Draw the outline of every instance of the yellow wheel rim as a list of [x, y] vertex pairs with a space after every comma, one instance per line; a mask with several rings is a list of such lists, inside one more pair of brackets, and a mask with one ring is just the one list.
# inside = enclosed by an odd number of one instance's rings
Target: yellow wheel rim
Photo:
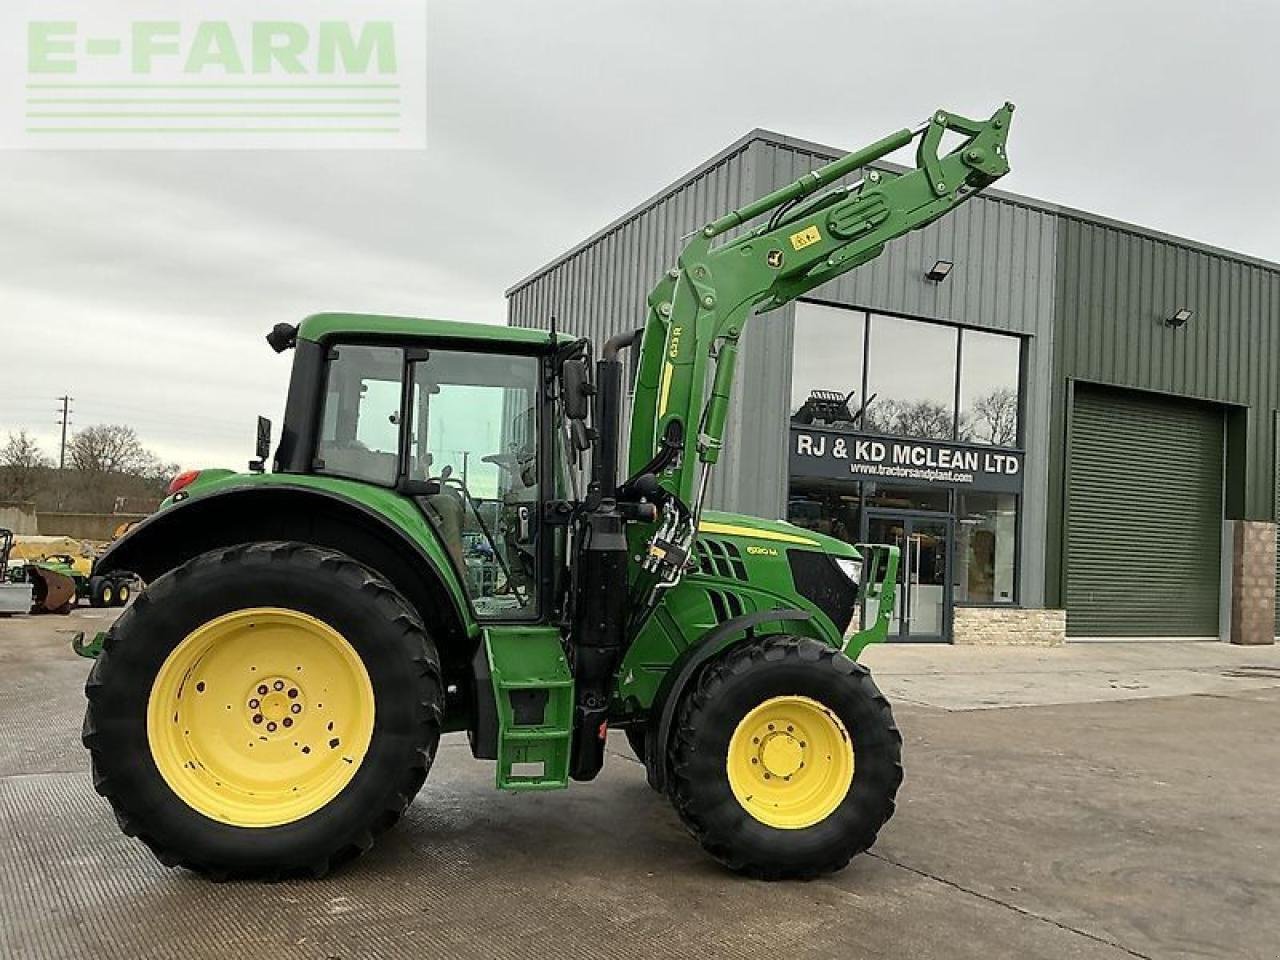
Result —
[[230, 613], [205, 623], [182, 640], [166, 659], [152, 685], [147, 712], [147, 731], [152, 757], [165, 782], [189, 806], [213, 820], [240, 827], [270, 827], [297, 821], [324, 807], [350, 783], [362, 763], [371, 740], [376, 706], [371, 683], [363, 661], [344, 637], [328, 625], [302, 612], [276, 608], [251, 608]]
[[802, 696], [780, 696], [764, 701], [744, 716], [730, 739], [727, 761], [728, 782], [737, 800], [754, 819], [778, 829], [802, 829], [823, 821], [845, 800], [854, 775], [854, 751], [848, 732], [838, 716], [818, 701]]
[[114, 599], [115, 595], [111, 587], [108, 586], [103, 588], [101, 596], [102, 596], [103, 606], [111, 605]]

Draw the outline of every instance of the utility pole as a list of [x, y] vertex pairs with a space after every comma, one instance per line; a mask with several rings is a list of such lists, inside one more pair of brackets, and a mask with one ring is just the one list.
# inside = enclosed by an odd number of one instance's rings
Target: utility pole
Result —
[[68, 405], [75, 399], [68, 395], [64, 395], [58, 398], [61, 404], [59, 425], [61, 426], [61, 439], [60, 444], [59, 467], [60, 471], [65, 469], [65, 457], [67, 433], [69, 418], [71, 411]]

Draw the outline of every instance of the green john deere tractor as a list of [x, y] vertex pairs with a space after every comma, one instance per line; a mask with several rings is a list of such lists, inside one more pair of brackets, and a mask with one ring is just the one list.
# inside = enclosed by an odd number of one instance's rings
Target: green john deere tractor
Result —
[[[876, 257], [888, 242], [934, 221], [1005, 174], [1010, 104], [982, 122], [939, 111], [918, 129], [900, 131], [704, 226], [652, 291], [644, 328], [601, 345], [544, 331], [385, 316], [321, 314], [271, 331], [269, 344], [294, 356], [283, 429], [269, 473], [263, 436], [249, 474], [210, 470], [178, 477], [162, 509], [113, 544], [94, 572], [135, 571], [148, 585], [108, 634], [88, 680], [84, 742], [92, 755], [96, 788], [109, 799], [124, 830], [141, 838], [161, 860], [221, 877], [316, 875], [363, 851], [400, 816], [427, 777], [442, 732], [466, 731], [475, 757], [496, 761], [496, 786], [512, 791], [560, 788], [600, 773], [608, 727], [625, 730], [655, 789], [667, 793], [691, 834], [723, 865], [760, 878], [807, 877], [840, 868], [871, 844], [892, 813], [901, 776], [900, 739], [889, 705], [857, 658], [865, 644], [884, 638], [894, 601], [897, 554], [891, 546], [854, 546], [789, 524], [704, 510], [708, 478], [721, 453], [739, 342], [748, 321]], [[623, 350], [639, 349], [626, 470], [620, 471]], [[867, 166], [919, 137], [917, 167], [901, 173]], [[944, 132], [962, 142], [940, 156]]]

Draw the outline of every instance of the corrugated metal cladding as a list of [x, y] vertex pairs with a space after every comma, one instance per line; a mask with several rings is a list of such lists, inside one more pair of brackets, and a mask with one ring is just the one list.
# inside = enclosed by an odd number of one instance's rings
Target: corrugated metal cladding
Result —
[[1225, 415], [1221, 406], [1134, 392], [1082, 386], [1075, 389], [1070, 420], [1067, 532], [1067, 624], [1069, 634], [1080, 636], [1216, 636], [1219, 629]]
[[[1227, 511], [1229, 518], [1271, 520], [1276, 516], [1273, 412], [1280, 404], [1280, 267], [1132, 228], [1064, 213], [1059, 224], [1055, 384], [1073, 381], [1118, 385], [1229, 404], [1226, 465]], [[1049, 602], [1056, 602], [1066, 586], [1062, 568], [1054, 566], [1061, 555], [1064, 449], [1054, 446], [1050, 467]], [[1065, 415], [1066, 390], [1057, 390], [1052, 432], [1061, 437]], [[1181, 329], [1164, 322], [1183, 306], [1195, 314]]]
[[[811, 294], [822, 302], [940, 320], [1025, 335], [1028, 339], [1024, 423], [1028, 442], [1022, 520], [1022, 602], [1034, 606], [1043, 599], [1046, 486], [1051, 399], [1053, 301], [1056, 257], [1056, 215], [1046, 207], [990, 191], [974, 199], [943, 220], [893, 244], [876, 261]], [[591, 337], [596, 342], [643, 323], [646, 293], [677, 256], [682, 237], [718, 215], [785, 184], [841, 155], [841, 151], [763, 131], [754, 131], [669, 188], [507, 292], [512, 325], [545, 327], [553, 314], [562, 329]], [[715, 506], [769, 517], [785, 513], [787, 482], [786, 442], [794, 309], [789, 307], [754, 319], [743, 340], [736, 393], [727, 432], [732, 441], [714, 476], [710, 497]], [[945, 284], [929, 284], [922, 275], [940, 258], [956, 264]]]
[[[647, 202], [622, 217], [507, 292], [511, 326], [546, 328], [554, 315], [558, 330], [590, 338], [597, 348], [612, 335], [641, 327], [646, 319], [646, 297], [666, 269], [674, 264], [682, 245], [681, 238], [723, 212], [741, 206], [759, 194], [750, 140], [744, 138]], [[739, 503], [748, 490], [767, 486], [761, 474], [743, 484], [738, 468], [742, 449], [756, 438], [742, 438], [740, 432], [730, 434], [744, 441], [718, 464], [709, 498], [715, 505]], [[740, 354], [738, 382], [749, 382], [756, 371], [748, 346]], [[740, 412], [735, 408], [728, 424], [732, 432], [740, 427]], [[626, 458], [625, 438], [621, 454]]]
[[[1248, 460], [1244, 519], [1273, 519], [1271, 411], [1280, 405], [1280, 269], [1192, 249], [1180, 244], [1127, 232], [1115, 227], [1065, 217], [1060, 238], [1062, 258], [1059, 346], [1060, 371], [1064, 376], [1249, 406], [1256, 413], [1250, 418], [1248, 444], [1257, 454]], [[1164, 321], [1182, 306], [1195, 312], [1183, 328], [1170, 328]]]

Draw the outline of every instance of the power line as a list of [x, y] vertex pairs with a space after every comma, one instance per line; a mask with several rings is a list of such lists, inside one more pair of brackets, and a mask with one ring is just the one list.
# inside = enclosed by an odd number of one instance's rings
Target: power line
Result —
[[71, 412], [69, 405], [74, 398], [67, 395], [56, 398], [61, 402], [60, 417], [59, 422], [61, 429], [61, 435], [59, 461], [59, 470], [65, 469], [65, 457], [67, 433], [67, 429]]

